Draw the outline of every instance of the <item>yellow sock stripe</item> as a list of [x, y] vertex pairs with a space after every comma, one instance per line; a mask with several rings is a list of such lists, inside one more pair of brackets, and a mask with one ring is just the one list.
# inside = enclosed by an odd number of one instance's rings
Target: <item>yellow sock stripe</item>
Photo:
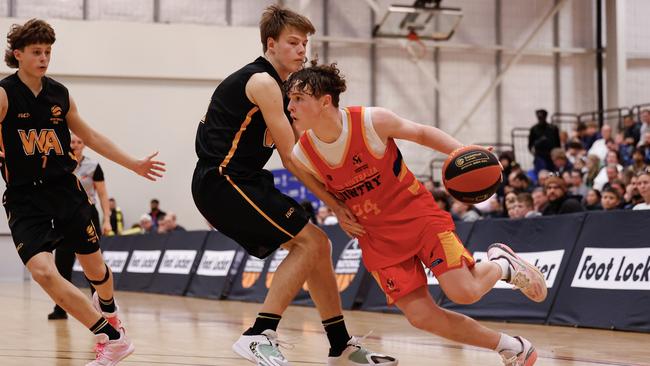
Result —
[[269, 319], [274, 320], [279, 320], [282, 318], [272, 317], [260, 315], [258, 315], [257, 318]]
[[100, 303], [106, 305], [110, 305], [114, 303], [114, 299], [112, 298], [109, 300], [104, 300], [98, 297]]
[[106, 319], [103, 319], [102, 323], [93, 329], [91, 329], [91, 332], [95, 334], [96, 334], [97, 330], [98, 331], [109, 323], [108, 322]]
[[259, 208], [231, 179], [228, 175], [224, 175], [228, 181], [240, 194], [253, 208], [269, 222], [279, 230], [288, 236], [293, 239], [294, 235], [291, 234], [284, 229], [274, 221]]
[[342, 319], [341, 319], [327, 323], [323, 323], [322, 322], [323, 326], [328, 326], [334, 324], [339, 323], [344, 321], [343, 317]]

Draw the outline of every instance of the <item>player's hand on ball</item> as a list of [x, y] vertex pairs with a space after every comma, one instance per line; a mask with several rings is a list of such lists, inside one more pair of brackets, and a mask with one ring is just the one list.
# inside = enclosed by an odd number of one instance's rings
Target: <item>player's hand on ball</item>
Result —
[[164, 167], [165, 163], [161, 161], [153, 160], [158, 154], [158, 152], [156, 152], [143, 159], [138, 160], [133, 170], [135, 172], [139, 175], [144, 177], [152, 181], [157, 181], [156, 177], [162, 177], [162, 172], [167, 171]]

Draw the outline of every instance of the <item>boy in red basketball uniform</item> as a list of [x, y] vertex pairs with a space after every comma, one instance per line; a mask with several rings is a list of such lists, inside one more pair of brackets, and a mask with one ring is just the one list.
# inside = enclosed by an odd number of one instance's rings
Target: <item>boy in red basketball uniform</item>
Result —
[[293, 158], [298, 166], [322, 182], [327, 190], [346, 204], [355, 214], [365, 230], [342, 226], [350, 234], [358, 237], [362, 250], [364, 263], [386, 294], [388, 302], [397, 306], [413, 326], [455, 341], [498, 351], [506, 366], [532, 366], [538, 355], [529, 341], [521, 337], [514, 337], [488, 329], [469, 317], [437, 307], [428, 290], [424, 266], [428, 267], [436, 276], [446, 296], [456, 303], [467, 304], [476, 302], [500, 280], [509, 281], [533, 301], [540, 302], [546, 298], [546, 284], [540, 272], [532, 265], [524, 261], [504, 244], [493, 244], [488, 251], [489, 262], [477, 264], [455, 234], [453, 221], [448, 213], [439, 209], [430, 194], [407, 168], [395, 143], [395, 138], [412, 141], [447, 154], [464, 145], [439, 129], [410, 122], [383, 108], [358, 107], [338, 108], [339, 96], [347, 88], [335, 64], [315, 66], [311, 66], [291, 75], [285, 86], [290, 99], [289, 110], [297, 128], [306, 130], [294, 148]]

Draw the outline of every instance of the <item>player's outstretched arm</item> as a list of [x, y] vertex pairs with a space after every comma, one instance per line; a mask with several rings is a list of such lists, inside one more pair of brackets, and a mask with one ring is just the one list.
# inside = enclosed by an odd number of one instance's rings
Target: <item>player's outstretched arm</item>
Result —
[[448, 155], [453, 151], [463, 146], [463, 144], [450, 135], [439, 129], [432, 126], [422, 125], [401, 117], [388, 109], [377, 107], [371, 108], [373, 125], [378, 135], [384, 142], [389, 138], [401, 139], [411, 141], [430, 148]]
[[158, 151], [142, 159], [137, 159], [131, 156], [122, 150], [104, 135], [93, 129], [81, 118], [74, 100], [70, 96], [70, 107], [66, 117], [70, 130], [82, 139], [86, 145], [96, 152], [122, 166], [133, 171], [137, 174], [153, 181], [160, 177], [165, 170], [165, 163], [153, 159], [158, 155]]

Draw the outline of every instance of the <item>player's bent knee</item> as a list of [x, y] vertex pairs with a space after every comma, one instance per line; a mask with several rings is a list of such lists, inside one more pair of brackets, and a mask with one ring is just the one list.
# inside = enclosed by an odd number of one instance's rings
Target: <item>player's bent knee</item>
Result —
[[43, 266], [44, 267], [32, 268], [30, 272], [34, 280], [41, 285], [45, 285], [52, 282], [59, 274], [56, 268], [52, 268]]
[[421, 330], [428, 330], [431, 328], [432, 322], [436, 320], [426, 314], [419, 313], [417, 314], [405, 314], [410, 324], [414, 327]]
[[110, 268], [104, 263], [104, 267], [100, 270], [94, 268], [91, 270], [84, 270], [84, 275], [85, 273], [86, 278], [92, 285], [97, 286], [102, 285], [107, 282], [110, 278], [111, 274]]
[[465, 305], [472, 304], [480, 300], [480, 295], [474, 286], [468, 285], [463, 285], [456, 287], [451, 291], [444, 292], [445, 294], [452, 302]]

